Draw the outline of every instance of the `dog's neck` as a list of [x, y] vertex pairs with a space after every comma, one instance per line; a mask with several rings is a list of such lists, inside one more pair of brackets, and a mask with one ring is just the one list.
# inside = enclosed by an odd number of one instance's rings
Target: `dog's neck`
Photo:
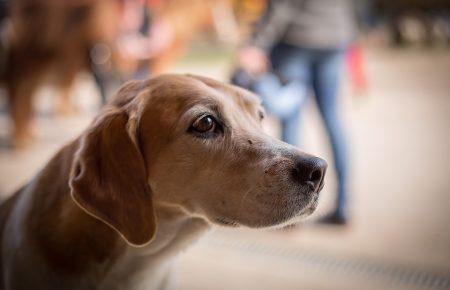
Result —
[[179, 248], [181, 249], [188, 245], [198, 238], [200, 234], [207, 230], [209, 226], [208, 222], [203, 218], [199, 217], [195, 217], [187, 213], [183, 210], [181, 208], [163, 203], [158, 203], [156, 200], [155, 205], [155, 210], [157, 221], [157, 231], [154, 240], [148, 245], [143, 247], [144, 250], [150, 254], [155, 255], [155, 254], [160, 255], [168, 250], [173, 252], [173, 248]]
[[170, 288], [167, 284], [162, 287], [161, 283], [167, 282], [167, 275], [170, 275], [173, 259], [179, 252], [185, 249], [199, 238], [204, 233], [209, 229], [209, 224], [202, 218], [189, 216], [179, 208], [155, 202], [155, 209], [158, 222], [157, 231], [155, 236], [151, 243], [143, 247], [134, 247], [128, 246], [121, 256], [117, 260], [108, 273], [99, 289], [126, 289], [139, 284], [149, 289]]

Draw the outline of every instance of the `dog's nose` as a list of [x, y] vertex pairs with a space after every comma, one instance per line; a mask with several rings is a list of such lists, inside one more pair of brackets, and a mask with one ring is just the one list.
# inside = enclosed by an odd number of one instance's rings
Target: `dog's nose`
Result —
[[310, 187], [314, 191], [320, 190], [323, 185], [323, 181], [324, 177], [327, 167], [327, 162], [321, 158], [309, 156], [307, 157], [299, 157], [296, 161], [294, 172], [293, 171], [295, 180]]

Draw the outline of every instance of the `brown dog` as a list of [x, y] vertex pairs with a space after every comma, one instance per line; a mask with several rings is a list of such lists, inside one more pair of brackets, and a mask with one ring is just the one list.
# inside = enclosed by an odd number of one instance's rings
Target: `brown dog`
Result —
[[289, 223], [294, 218], [308, 215], [314, 211], [323, 182], [326, 164], [322, 159], [308, 155], [263, 133], [260, 124], [264, 112], [257, 97], [247, 91], [206, 78], [188, 75], [165, 75], [145, 81], [129, 83], [120, 90], [110, 103], [81, 136], [60, 150], [36, 177], [1, 205], [1, 289], [9, 290], [46, 289], [171, 289], [169, 276], [173, 257], [213, 224], [231, 226], [266, 227]]
[[49, 77], [60, 90], [59, 103], [59, 112], [69, 111], [70, 105], [70, 94], [75, 77], [82, 70], [91, 70], [91, 63], [90, 50], [97, 43], [112, 43], [119, 31], [118, 22], [121, 0], [15, 0], [10, 3], [10, 23], [7, 35], [8, 48], [2, 53], [6, 54], [4, 68], [0, 68], [0, 80], [5, 83], [9, 99], [9, 106], [12, 124], [12, 144], [20, 146], [25, 145], [31, 136], [32, 106], [32, 96]]

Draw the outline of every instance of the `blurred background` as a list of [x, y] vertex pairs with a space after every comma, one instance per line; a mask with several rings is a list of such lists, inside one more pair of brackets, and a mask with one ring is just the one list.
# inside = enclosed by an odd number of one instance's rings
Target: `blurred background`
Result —
[[[115, 90], [127, 80], [146, 78], [168, 72], [195, 73], [238, 84], [260, 93], [268, 112], [264, 127], [269, 132], [329, 161], [330, 167], [318, 210], [305, 222], [285, 229], [260, 231], [245, 229], [215, 229], [179, 257], [178, 281], [182, 289], [450, 289], [450, 0], [299, 0], [295, 1], [231, 0], [0, 0], [0, 194], [5, 198], [35, 174], [62, 145], [82, 132]], [[285, 99], [297, 118], [287, 120], [278, 108]], [[287, 73], [279, 59], [303, 68], [298, 75]], [[295, 103], [285, 92], [293, 86]], [[332, 66], [325, 66], [331, 58], [340, 60]], [[275, 91], [267, 90], [268, 84], [275, 85]]]

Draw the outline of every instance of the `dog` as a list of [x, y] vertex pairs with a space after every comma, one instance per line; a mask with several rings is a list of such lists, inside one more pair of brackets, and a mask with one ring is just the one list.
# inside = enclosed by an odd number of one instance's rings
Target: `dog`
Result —
[[1, 51], [2, 67], [0, 67], [0, 81], [4, 83], [8, 98], [11, 123], [11, 142], [14, 147], [23, 147], [29, 143], [32, 138], [33, 96], [38, 89], [50, 79], [59, 90], [58, 109], [59, 113], [68, 114], [71, 110], [70, 97], [75, 79], [79, 72], [85, 70], [91, 72], [97, 79], [92, 58], [93, 48], [99, 43], [111, 45], [119, 31], [118, 21], [121, 11], [122, 0], [85, 0], [69, 1], [47, 0], [14, 0], [9, 4], [9, 19], [3, 30], [5, 46]]
[[144, 81], [133, 81], [122, 87], [84, 133], [61, 149], [35, 177], [3, 203], [0, 208], [1, 246], [1, 290], [78, 289], [172, 289], [170, 275], [175, 255], [196, 240], [213, 225], [258, 228], [286, 225], [313, 212], [317, 205], [319, 193], [323, 186], [327, 166], [326, 161], [303, 152], [294, 147], [265, 134], [261, 128], [264, 110], [258, 97], [243, 89], [205, 77], [173, 74], [160, 76]]

